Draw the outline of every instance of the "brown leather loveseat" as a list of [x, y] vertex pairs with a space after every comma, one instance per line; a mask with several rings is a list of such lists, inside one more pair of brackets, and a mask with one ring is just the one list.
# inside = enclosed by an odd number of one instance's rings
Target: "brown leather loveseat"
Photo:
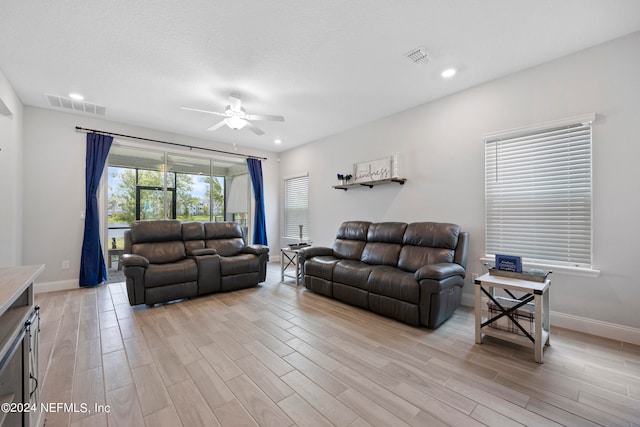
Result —
[[303, 248], [298, 252], [305, 287], [318, 293], [412, 325], [435, 328], [449, 318], [460, 304], [464, 282], [469, 233], [461, 231], [458, 225], [445, 223], [423, 222], [409, 224], [397, 222], [373, 223], [362, 221], [351, 221], [342, 223], [332, 248], [314, 247]]
[[130, 305], [145, 304], [151, 305], [183, 298], [188, 298], [211, 293], [235, 290], [250, 287], [265, 281], [268, 256], [268, 247], [261, 245], [246, 245], [239, 225], [233, 222], [185, 223], [175, 220], [162, 220], [158, 221], [133, 221], [130, 230], [125, 232], [125, 251], [121, 258]]

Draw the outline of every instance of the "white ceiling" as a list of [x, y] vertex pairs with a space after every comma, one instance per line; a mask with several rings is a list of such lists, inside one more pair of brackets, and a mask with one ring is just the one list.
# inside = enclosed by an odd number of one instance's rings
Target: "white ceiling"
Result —
[[[640, 0], [297, 0], [279, 1], [249, 0], [220, 1], [208, 0], [83, 0], [3, 0], [0, 9], [0, 67], [24, 104], [51, 109], [44, 93], [65, 96], [74, 91], [85, 95], [85, 101], [106, 107], [106, 119], [211, 140], [276, 151], [281, 151], [367, 123], [516, 71], [640, 30]], [[205, 130], [220, 120], [216, 116], [181, 110], [181, 105], [222, 112], [232, 91], [241, 93], [247, 113], [284, 115], [286, 122], [254, 122], [267, 133], [259, 137], [247, 130], [221, 129], [212, 133]], [[427, 48], [433, 58], [429, 64], [415, 65], [402, 55], [419, 45]], [[458, 69], [458, 74], [448, 81], [440, 78], [440, 72], [451, 65]], [[283, 139], [282, 145], [273, 145], [276, 138]]]

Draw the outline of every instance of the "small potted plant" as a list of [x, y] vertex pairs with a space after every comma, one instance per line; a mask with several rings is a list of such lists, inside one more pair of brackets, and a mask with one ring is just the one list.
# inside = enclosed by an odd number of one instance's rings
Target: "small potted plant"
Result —
[[338, 173], [337, 175], [337, 179], [339, 180], [341, 185], [345, 185], [349, 183], [349, 182], [352, 177], [351, 173], [346, 175]]

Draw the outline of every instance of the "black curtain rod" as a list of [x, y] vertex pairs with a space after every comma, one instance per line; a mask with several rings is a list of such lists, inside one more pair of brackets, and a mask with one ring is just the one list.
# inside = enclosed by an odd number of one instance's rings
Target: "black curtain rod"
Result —
[[183, 144], [176, 143], [141, 137], [134, 136], [123, 134], [116, 133], [93, 129], [84, 128], [76, 125], [75, 129], [81, 131], [91, 132], [113, 136], [117, 136], [126, 138], [153, 142], [177, 146], [185, 148], [202, 150], [214, 152], [243, 157], [246, 158], [251, 158], [263, 160], [267, 160], [267, 157], [261, 157], [230, 152], [221, 150], [206, 148], [191, 146]]

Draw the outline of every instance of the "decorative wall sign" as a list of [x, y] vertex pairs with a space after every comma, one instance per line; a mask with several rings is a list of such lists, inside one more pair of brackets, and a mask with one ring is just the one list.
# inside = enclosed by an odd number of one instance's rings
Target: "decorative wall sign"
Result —
[[354, 164], [353, 183], [362, 183], [386, 179], [390, 179], [392, 176], [392, 158], [390, 157], [385, 158], [359, 163]]

